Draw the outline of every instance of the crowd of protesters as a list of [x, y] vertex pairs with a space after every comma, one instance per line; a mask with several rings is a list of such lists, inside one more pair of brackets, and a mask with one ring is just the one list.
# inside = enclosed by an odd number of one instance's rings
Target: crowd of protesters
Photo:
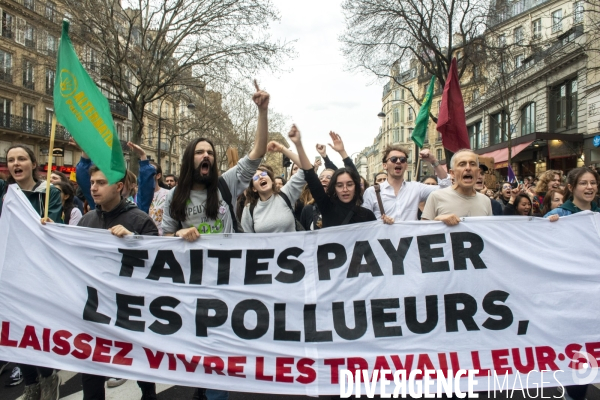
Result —
[[[375, 175], [372, 183], [361, 177], [347, 153], [340, 135], [329, 132], [330, 148], [341, 156], [343, 167], [339, 168], [329, 159], [326, 145], [316, 144], [318, 158], [312, 163], [307, 156], [299, 128], [293, 125], [288, 135], [295, 147], [296, 153], [276, 142], [268, 142], [268, 116], [269, 94], [257, 88], [253, 98], [259, 111], [255, 143], [251, 151], [227, 171], [219, 171], [219, 155], [209, 138], [195, 138], [188, 144], [182, 156], [180, 175], [164, 174], [159, 166], [148, 160], [143, 149], [132, 143], [127, 143], [139, 159], [139, 173], [137, 177], [129, 170], [118, 183], [109, 184], [105, 174], [83, 153], [76, 169], [76, 184], [59, 172], [53, 172], [50, 184], [38, 176], [38, 163], [33, 152], [26, 145], [14, 145], [7, 150], [8, 177], [0, 180], [0, 216], [3, 197], [9, 184], [16, 184], [40, 216], [44, 216], [45, 191], [50, 190], [49, 214], [41, 223], [54, 222], [108, 230], [117, 237], [129, 235], [176, 236], [190, 242], [200, 240], [205, 234], [242, 232], [246, 234], [291, 232], [378, 221], [390, 225], [400, 221], [437, 220], [449, 225], [458, 225], [463, 217], [510, 215], [548, 217], [554, 222], [561, 217], [586, 210], [597, 212], [598, 175], [594, 169], [583, 167], [572, 169], [565, 178], [562, 171], [550, 170], [537, 177], [524, 177], [522, 182], [501, 182], [493, 188], [486, 187], [484, 183], [488, 169], [470, 149], [457, 151], [448, 164], [448, 172], [428, 150], [421, 150], [419, 157], [432, 165], [435, 175], [423, 177], [420, 182], [405, 181], [409, 150], [399, 146], [388, 146], [382, 154], [383, 170]], [[60, 382], [55, 369], [19, 364], [11, 372], [6, 385], [24, 384], [23, 400], [57, 400]], [[123, 383], [124, 379], [82, 374], [84, 400], [104, 400], [106, 380], [111, 388]], [[289, 179], [274, 175], [273, 169], [261, 162], [267, 152], [279, 152], [293, 161]], [[194, 399], [228, 400], [228, 391], [197, 389]], [[156, 400], [156, 385], [148, 382], [138, 382], [144, 400]], [[577, 400], [584, 398], [586, 387], [567, 387], [568, 395]], [[0, 361], [0, 374], [9, 363]], [[317, 171], [322, 162], [325, 169]]]

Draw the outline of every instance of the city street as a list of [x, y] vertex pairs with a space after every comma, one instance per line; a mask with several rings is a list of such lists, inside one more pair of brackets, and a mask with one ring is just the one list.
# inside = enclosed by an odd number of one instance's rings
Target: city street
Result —
[[[60, 393], [60, 400], [82, 400], [81, 381], [79, 374], [66, 371], [59, 372], [62, 382]], [[158, 400], [192, 400], [194, 388], [157, 384]], [[112, 389], [106, 389], [106, 400], [139, 400], [141, 393], [135, 381], [128, 381], [120, 387]], [[542, 398], [539, 393], [535, 397], [535, 390], [531, 389], [531, 397], [523, 397], [522, 391], [515, 391], [512, 395], [505, 393], [493, 393], [481, 392], [479, 398], [488, 399], [558, 398], [557, 388], [549, 388], [544, 391]], [[231, 392], [229, 400], [257, 400], [312, 399], [311, 397], [303, 396], [270, 395], [249, 393]], [[4, 387], [4, 383], [8, 376], [6, 371], [0, 377], [0, 400], [15, 400], [23, 393], [23, 384], [10, 388]], [[590, 386], [587, 393], [587, 400], [600, 400], [600, 389], [596, 386]]]

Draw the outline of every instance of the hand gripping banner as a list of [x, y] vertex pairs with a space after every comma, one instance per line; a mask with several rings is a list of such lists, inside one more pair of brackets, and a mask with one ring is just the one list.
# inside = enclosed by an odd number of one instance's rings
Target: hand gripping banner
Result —
[[[582, 213], [554, 222], [528, 217], [468, 218], [452, 228], [436, 222], [401, 223], [390, 226], [377, 222], [312, 232], [211, 235], [190, 244], [178, 238], [129, 236], [121, 240], [106, 231], [52, 224], [42, 226], [27, 200], [14, 184], [6, 195], [0, 228], [0, 359], [108, 376], [181, 385], [248, 392], [315, 395], [338, 394], [344, 371], [366, 370], [365, 376], [374, 377], [374, 371], [390, 370], [383, 376], [393, 382], [393, 374], [400, 370], [418, 380], [427, 379], [424, 374], [437, 371], [450, 376], [461, 370], [474, 370], [475, 390], [485, 391], [498, 382], [509, 387], [559, 386], [599, 382], [596, 362], [600, 358], [599, 317], [600, 260], [599, 214]], [[467, 375], [456, 380], [466, 389]]]

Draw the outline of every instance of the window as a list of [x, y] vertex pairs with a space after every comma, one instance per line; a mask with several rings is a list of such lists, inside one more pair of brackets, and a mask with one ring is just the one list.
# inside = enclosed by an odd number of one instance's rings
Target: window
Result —
[[404, 142], [404, 127], [401, 127], [400, 130], [399, 142]]
[[123, 140], [123, 132], [122, 125], [117, 123], [116, 126], [117, 133], [119, 140]]
[[515, 68], [520, 68], [523, 64], [524, 57], [523, 55], [519, 55], [515, 57], [515, 62], [514, 60], [515, 66]]
[[541, 19], [538, 19], [532, 22], [532, 37], [535, 39], [540, 39], [541, 37], [541, 31], [542, 27], [541, 23]]
[[27, 132], [32, 132], [33, 130], [34, 110], [34, 106], [29, 104], [23, 103], [23, 130]]
[[476, 149], [481, 148], [481, 121], [478, 122], [470, 126], [468, 126], [468, 133], [470, 144], [471, 149]]
[[126, 132], [127, 132], [126, 141], [130, 141], [132, 136], [132, 129], [131, 127], [127, 127]]
[[11, 39], [13, 38], [13, 34], [14, 20], [12, 15], [5, 12], [2, 12], [2, 36]]
[[47, 35], [46, 44], [46, 48], [47, 54], [51, 56], [56, 57], [58, 46], [58, 39], [54, 36], [49, 34]]
[[552, 33], [556, 33], [557, 32], [562, 31], [562, 9], [561, 9], [554, 11], [552, 14]]
[[0, 50], [0, 80], [12, 83], [12, 54]]
[[31, 10], [35, 9], [34, 8], [34, 0], [23, 0], [23, 5], [27, 8]]
[[10, 127], [11, 124], [12, 102], [10, 99], [2, 98], [0, 98], [0, 126], [5, 127]]
[[23, 60], [23, 86], [28, 89], [33, 90], [35, 89], [34, 82], [34, 69], [33, 64], [31, 61], [27, 60]]
[[507, 136], [509, 131], [509, 121], [508, 114], [504, 111], [499, 112], [490, 116], [490, 128], [491, 140], [490, 145], [497, 144], [507, 140]]
[[438, 115], [440, 110], [441, 109], [441, 105], [442, 101], [440, 100], [439, 99], [437, 103], [437, 107]]
[[532, 102], [525, 106], [521, 111], [521, 136], [527, 135], [535, 132], [535, 103]]
[[51, 95], [53, 95], [56, 75], [55, 71], [51, 69], [46, 69], [45, 83], [46, 85], [46, 94]]
[[524, 34], [523, 27], [518, 27], [514, 29], [513, 34], [514, 38], [514, 42], [515, 44], [519, 44], [523, 41], [524, 37]]
[[393, 121], [396, 125], [399, 121], [399, 112], [398, 108], [394, 108], [393, 111]]
[[405, 111], [404, 113], [405, 108], [404, 105], [401, 105], [400, 108], [400, 118], [401, 122], [405, 122]]
[[394, 128], [393, 131], [393, 143], [398, 143], [399, 141], [399, 130], [398, 128]]
[[573, 20], [574, 24], [583, 22], [583, 18], [584, 6], [583, 1], [578, 1], [574, 3], [573, 10]]
[[436, 152], [436, 157], [438, 161], [444, 160], [443, 159], [443, 154], [442, 149], [437, 149]]
[[475, 89], [472, 94], [472, 99], [473, 101], [477, 101], [480, 97], [480, 94], [479, 89]]
[[515, 16], [523, 12], [525, 7], [525, 5], [523, 1], [516, 0], [512, 5], [512, 15]]
[[498, 36], [498, 47], [502, 48], [506, 46], [506, 36], [503, 34]]
[[550, 116], [551, 122], [551, 127], [555, 130], [570, 129], [576, 127], [577, 121], [577, 80], [573, 79], [565, 82], [553, 88], [552, 89], [552, 100]]
[[477, 66], [473, 66], [472, 74], [473, 78], [474, 79], [475, 79], [479, 78], [480, 74], [479, 67]]
[[401, 89], [401, 99], [404, 100], [405, 98], [405, 89]]
[[88, 64], [88, 68], [90, 71], [94, 71], [96, 72], [100, 71], [100, 65], [98, 61], [98, 59], [97, 52], [92, 48], [87, 47], [86, 56]]
[[149, 145], [153, 145], [154, 128], [151, 124], [148, 128], [148, 141]]
[[53, 21], [55, 13], [56, 13], [56, 6], [53, 2], [49, 1], [46, 4], [45, 13], [45, 17], [50, 20]]
[[394, 100], [399, 100], [400, 97], [399, 90], [395, 90], [394, 93]]
[[24, 45], [27, 47], [31, 48], [35, 48], [35, 39], [34, 41], [35, 36], [34, 27], [31, 25], [27, 23], [25, 26], [24, 33]]
[[408, 121], [412, 121], [414, 117], [414, 111], [412, 107], [409, 107], [408, 110]]

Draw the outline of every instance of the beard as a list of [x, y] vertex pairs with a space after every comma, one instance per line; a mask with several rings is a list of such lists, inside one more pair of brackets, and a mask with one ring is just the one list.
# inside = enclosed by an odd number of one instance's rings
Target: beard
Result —
[[[212, 170], [212, 165], [208, 162], [203, 162], [194, 170], [193, 175], [193, 182], [198, 184], [209, 185], [213, 183], [215, 179], [214, 174]], [[208, 169], [207, 173], [203, 174], [202, 171], [202, 167], [208, 165]]]

